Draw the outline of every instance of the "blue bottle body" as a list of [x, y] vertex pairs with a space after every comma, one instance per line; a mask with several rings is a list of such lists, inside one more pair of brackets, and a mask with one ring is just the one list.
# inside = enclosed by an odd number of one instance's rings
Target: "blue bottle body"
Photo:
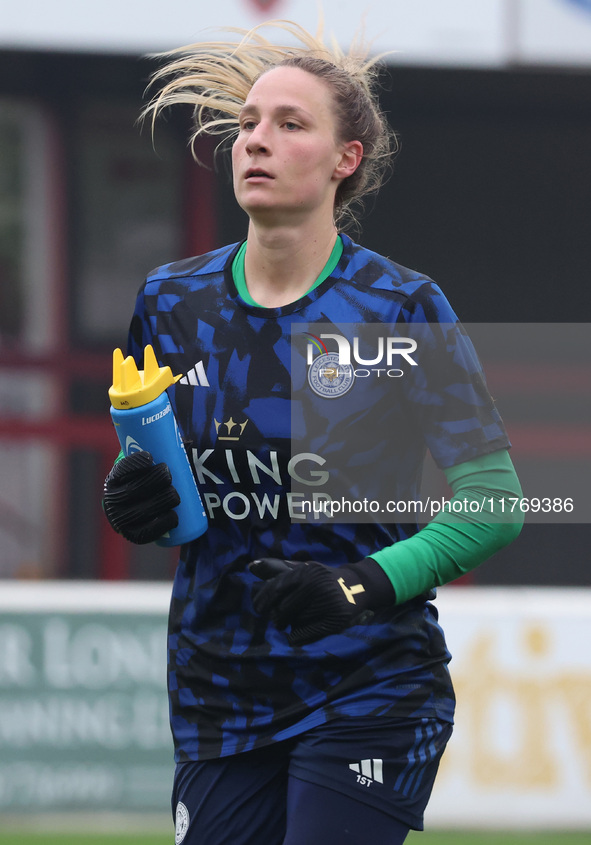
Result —
[[165, 391], [155, 399], [141, 406], [122, 409], [111, 407], [111, 415], [124, 456], [140, 451], [147, 451], [151, 453], [155, 463], [165, 462], [170, 469], [173, 484], [180, 496], [180, 503], [175, 509], [179, 518], [178, 526], [156, 541], [157, 545], [169, 547], [183, 544], [201, 536], [207, 528], [207, 518], [189, 461], [168, 396]]

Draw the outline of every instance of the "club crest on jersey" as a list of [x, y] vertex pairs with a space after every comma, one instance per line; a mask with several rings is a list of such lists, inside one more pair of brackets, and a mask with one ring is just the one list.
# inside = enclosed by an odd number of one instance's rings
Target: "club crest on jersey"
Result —
[[319, 396], [327, 398], [335, 398], [345, 394], [352, 388], [354, 381], [353, 367], [349, 364], [343, 364], [339, 362], [339, 354], [334, 352], [325, 352], [314, 359], [308, 370], [308, 382], [313, 391]]

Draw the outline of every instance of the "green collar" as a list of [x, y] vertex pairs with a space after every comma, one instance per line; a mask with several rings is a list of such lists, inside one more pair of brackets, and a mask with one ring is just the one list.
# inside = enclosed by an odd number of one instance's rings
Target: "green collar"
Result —
[[[238, 293], [244, 302], [250, 305], [260, 307], [259, 303], [255, 302], [250, 294], [246, 283], [244, 267], [247, 242], [246, 240], [241, 246], [234, 259], [232, 265], [232, 271], [233, 279]], [[336, 241], [330, 256], [321, 273], [306, 293], [306, 295], [316, 288], [332, 274], [343, 252], [343, 243], [341, 238], [337, 237]]]

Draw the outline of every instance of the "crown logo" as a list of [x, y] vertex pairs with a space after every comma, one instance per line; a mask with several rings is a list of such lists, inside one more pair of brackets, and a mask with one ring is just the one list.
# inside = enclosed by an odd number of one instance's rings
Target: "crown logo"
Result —
[[[214, 418], [215, 429], [218, 436], [218, 440], [231, 441], [238, 441], [244, 430], [248, 422], [248, 419], [241, 423], [235, 422], [231, 416], [227, 421], [219, 422]], [[226, 433], [224, 434], [220, 434], [220, 430]]]

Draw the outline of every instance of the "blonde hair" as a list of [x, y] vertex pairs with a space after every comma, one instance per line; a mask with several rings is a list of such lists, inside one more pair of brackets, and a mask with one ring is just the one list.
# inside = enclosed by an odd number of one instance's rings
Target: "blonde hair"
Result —
[[[153, 131], [156, 118], [164, 109], [177, 104], [190, 104], [194, 110], [194, 124], [189, 143], [196, 159], [196, 141], [204, 134], [220, 135], [229, 140], [238, 132], [238, 116], [254, 83], [265, 72], [279, 66], [297, 67], [325, 81], [333, 96], [338, 141], [359, 140], [364, 150], [362, 161], [356, 171], [339, 185], [335, 200], [335, 218], [340, 221], [350, 210], [350, 205], [380, 187], [397, 146], [395, 136], [380, 109], [376, 88], [379, 57], [368, 58], [368, 50], [355, 41], [346, 55], [333, 39], [330, 47], [324, 43], [321, 24], [315, 36], [292, 21], [269, 21], [250, 30], [231, 27], [223, 30], [234, 35], [235, 41], [215, 41], [193, 44], [159, 55], [170, 60], [152, 75], [150, 86], [161, 86], [142, 112], [141, 118], [151, 120]], [[296, 44], [274, 44], [260, 32], [265, 27], [273, 27], [292, 36]]]

